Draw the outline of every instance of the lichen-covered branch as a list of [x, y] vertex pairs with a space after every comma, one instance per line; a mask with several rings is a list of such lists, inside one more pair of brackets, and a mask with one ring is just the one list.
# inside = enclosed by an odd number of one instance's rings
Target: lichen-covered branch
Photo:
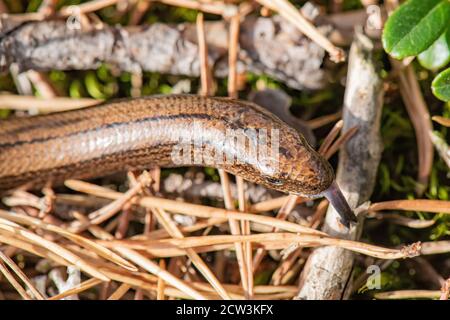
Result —
[[[177, 75], [200, 76], [200, 65], [195, 24], [184, 24], [174, 25], [158, 23], [145, 26], [128, 27], [103, 25], [99, 28], [95, 26], [76, 28], [62, 20], [14, 22], [11, 16], [1, 17], [0, 42], [0, 68], [4, 69], [12, 63], [16, 63], [22, 71], [32, 69], [41, 71], [56, 70], [82, 70], [98, 68], [101, 63], [108, 63], [123, 71], [136, 72], [146, 71]], [[242, 22], [239, 41], [238, 72], [264, 73], [294, 88], [301, 89], [305, 88], [312, 89], [320, 88], [323, 84], [325, 73], [321, 66], [325, 54], [324, 50], [307, 38], [288, 23], [276, 16], [271, 18], [248, 17]], [[205, 34], [207, 39], [209, 64], [214, 67], [215, 75], [219, 77], [227, 76], [228, 25], [225, 21], [205, 22]], [[325, 34], [328, 27], [318, 27]]]
[[[351, 140], [345, 144], [341, 150], [340, 154], [336, 180], [348, 200], [350, 206], [354, 209], [370, 199], [375, 183], [375, 179], [382, 150], [382, 142], [380, 136], [380, 120], [383, 101], [382, 81], [377, 72], [372, 56], [373, 45], [369, 39], [358, 32], [351, 48], [349, 59], [349, 67], [343, 112], [344, 132], [357, 125], [358, 130]], [[344, 292], [352, 269], [354, 257], [350, 251], [340, 248], [330, 246], [316, 249], [310, 256], [301, 277], [298, 299], [340, 299], [344, 297]], [[339, 222], [339, 215], [330, 205], [328, 209], [323, 230], [333, 236], [348, 239], [357, 239], [361, 226], [361, 222], [350, 230], [343, 228]]]

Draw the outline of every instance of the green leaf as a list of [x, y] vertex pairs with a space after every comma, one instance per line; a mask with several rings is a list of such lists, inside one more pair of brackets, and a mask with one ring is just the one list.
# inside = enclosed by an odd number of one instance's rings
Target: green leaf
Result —
[[427, 50], [423, 52], [418, 55], [418, 60], [423, 67], [432, 70], [437, 70], [447, 65], [450, 61], [450, 28], [447, 28], [446, 32], [443, 33]]
[[450, 1], [446, 0], [409, 0], [402, 5], [390, 16], [385, 25], [382, 38], [384, 49], [396, 59], [402, 59], [409, 56], [414, 56], [422, 52], [434, 43], [449, 25], [450, 17]]
[[437, 75], [437, 77], [433, 80], [432, 85], [432, 90], [435, 96], [441, 100], [446, 101], [450, 101], [450, 68], [448, 68]]

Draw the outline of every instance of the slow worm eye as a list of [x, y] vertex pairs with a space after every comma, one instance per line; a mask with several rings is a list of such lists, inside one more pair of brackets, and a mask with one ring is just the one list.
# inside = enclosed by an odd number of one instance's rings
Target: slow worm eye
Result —
[[265, 178], [268, 183], [273, 185], [277, 185], [278, 186], [283, 185], [283, 181], [282, 180], [271, 177], [266, 176]]

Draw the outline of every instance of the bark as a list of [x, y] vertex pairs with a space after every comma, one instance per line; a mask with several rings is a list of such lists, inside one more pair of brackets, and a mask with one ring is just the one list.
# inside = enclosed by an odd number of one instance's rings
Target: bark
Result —
[[[57, 70], [82, 70], [98, 68], [101, 63], [108, 63], [123, 71], [134, 72], [146, 71], [177, 75], [200, 76], [200, 65], [198, 51], [196, 29], [194, 24], [185, 24], [173, 25], [157, 23], [151, 25], [129, 27], [104, 25], [99, 28], [93, 27], [83, 29], [72, 25], [63, 20], [58, 20], [17, 22], [10, 16], [4, 16], [0, 22], [0, 66], [3, 70], [12, 63], [17, 63], [21, 71], [32, 69], [40, 71]], [[323, 49], [307, 38], [290, 24], [276, 16], [271, 18], [248, 17], [242, 22], [239, 43], [239, 55], [238, 72], [250, 71], [259, 74], [264, 73], [296, 89], [316, 89], [322, 87], [325, 79], [325, 72], [321, 67], [325, 53]], [[219, 77], [227, 77], [228, 27], [225, 21], [205, 22], [205, 30], [209, 50], [208, 55], [210, 65], [214, 67], [215, 75]], [[318, 29], [327, 34], [329, 27], [323, 26]]]
[[[357, 125], [358, 130], [354, 137], [340, 150], [339, 161], [336, 180], [348, 201], [353, 210], [370, 199], [373, 190], [378, 166], [382, 151], [382, 142], [380, 136], [380, 120], [383, 101], [382, 82], [376, 70], [375, 64], [372, 56], [373, 44], [368, 38], [358, 33], [351, 48], [349, 59], [349, 67], [343, 112], [344, 132]], [[300, 279], [300, 288], [297, 299], [339, 299], [344, 298], [344, 292], [349, 279], [353, 264], [354, 256], [351, 252], [344, 249], [333, 247], [323, 247], [315, 250], [310, 256]], [[339, 224], [337, 212], [329, 205], [324, 225], [323, 230], [332, 236], [349, 239], [357, 239], [362, 225], [361, 217], [358, 226], [350, 229], [345, 229]]]

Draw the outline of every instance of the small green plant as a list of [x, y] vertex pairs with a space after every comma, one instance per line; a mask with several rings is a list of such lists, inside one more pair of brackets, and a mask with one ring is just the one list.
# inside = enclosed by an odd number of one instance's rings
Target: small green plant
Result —
[[[418, 60], [421, 65], [427, 69], [435, 71], [443, 68], [450, 63], [450, 0], [409, 0], [404, 3], [396, 10], [392, 14], [387, 21], [384, 30], [382, 39], [384, 48], [393, 58], [400, 59], [413, 56], [418, 56]], [[450, 68], [447, 68], [438, 74], [432, 82], [432, 90], [435, 96], [444, 101], [450, 101]]]

